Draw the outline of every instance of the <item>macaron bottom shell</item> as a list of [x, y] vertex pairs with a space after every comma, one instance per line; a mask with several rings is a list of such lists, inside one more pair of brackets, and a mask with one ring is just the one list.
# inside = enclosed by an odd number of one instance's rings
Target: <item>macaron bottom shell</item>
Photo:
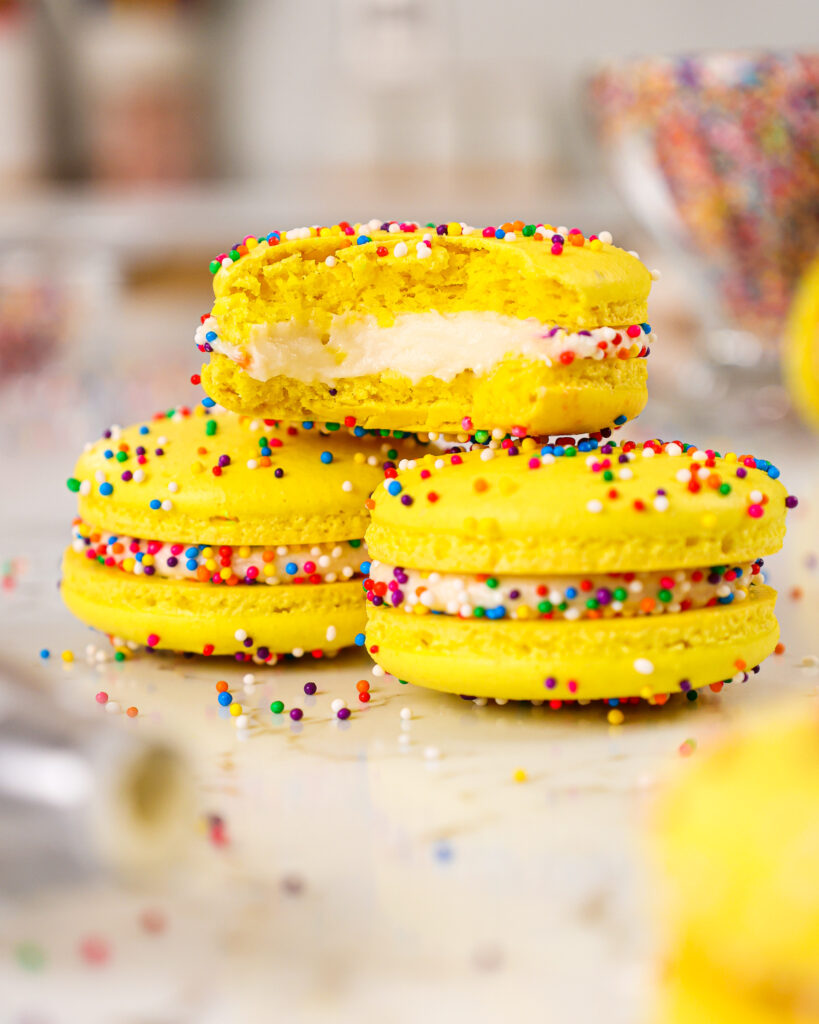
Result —
[[447, 615], [414, 615], [383, 607], [369, 607], [365, 646], [380, 666], [402, 681], [458, 695], [519, 700], [585, 700], [651, 696], [701, 688], [730, 679], [758, 665], [777, 645], [779, 630], [774, 611], [776, 592], [766, 585], [756, 585], [744, 602], [667, 615], [571, 622], [464, 619]]
[[61, 591], [66, 605], [82, 621], [106, 634], [159, 649], [218, 655], [253, 654], [261, 647], [279, 655], [298, 650], [327, 652], [351, 645], [365, 626], [365, 613], [359, 580], [311, 585], [217, 585], [183, 580], [137, 577], [99, 564], [68, 548], [63, 559]]
[[278, 419], [289, 420], [341, 421], [350, 415], [360, 427], [421, 432], [462, 433], [465, 419], [471, 421], [470, 430], [523, 427], [531, 435], [556, 435], [595, 432], [637, 417], [647, 402], [647, 360], [639, 358], [595, 360], [584, 357], [568, 365], [552, 366], [543, 361], [506, 358], [489, 374], [478, 376], [466, 370], [449, 381], [427, 376], [416, 382], [394, 372], [337, 379], [332, 384], [304, 382], [280, 375], [265, 381], [256, 381], [227, 356], [214, 352], [202, 371], [202, 383], [207, 394], [229, 410], [253, 416], [268, 416], [273, 409]]

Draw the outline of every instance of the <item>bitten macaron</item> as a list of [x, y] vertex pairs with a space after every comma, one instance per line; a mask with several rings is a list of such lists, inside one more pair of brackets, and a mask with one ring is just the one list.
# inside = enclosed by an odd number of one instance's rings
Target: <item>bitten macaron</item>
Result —
[[333, 423], [325, 434], [311, 424], [286, 426], [199, 407], [192, 412], [183, 408], [125, 428], [113, 427], [83, 452], [67, 485], [79, 501], [72, 542], [64, 557], [61, 588], [64, 602], [79, 619], [118, 640], [162, 649], [270, 661], [278, 655], [329, 652], [353, 643], [365, 620], [361, 582], [368, 495], [396, 463], [403, 440], [357, 436]]
[[658, 933], [663, 943], [655, 1020], [668, 1024], [696, 1024], [708, 1020], [724, 1024], [815, 1024], [819, 1019], [819, 825], [819, 715], [813, 701], [802, 700], [798, 706], [766, 713], [765, 718], [731, 732], [710, 749], [701, 747], [679, 778], [662, 792], [656, 811], [652, 849], [656, 867], [652, 905], [658, 909]]
[[673, 442], [619, 443], [586, 439], [571, 445], [539, 445], [529, 438], [497, 448], [437, 456], [431, 455], [400, 465], [398, 476], [376, 489], [367, 541], [371, 564], [365, 586], [370, 604], [365, 646], [380, 666], [402, 680], [465, 696], [560, 701], [641, 697], [662, 704], [671, 692], [686, 691], [693, 700], [698, 689], [745, 679], [776, 646], [775, 592], [763, 582], [763, 557], [781, 548], [787, 508], [797, 504], [778, 480], [779, 470], [765, 460]]
[[499, 430], [519, 436], [576, 434], [612, 428], [638, 415], [646, 401], [646, 359], [654, 339], [646, 310], [652, 275], [635, 255], [615, 246], [608, 232], [585, 235], [578, 229], [522, 221], [481, 228], [457, 222], [422, 225], [416, 222], [372, 222], [274, 231], [263, 237], [249, 236], [211, 261], [215, 302], [196, 332], [196, 346], [209, 357], [200, 378], [208, 395], [235, 412], [297, 420], [354, 418], [365, 427], [451, 433]]

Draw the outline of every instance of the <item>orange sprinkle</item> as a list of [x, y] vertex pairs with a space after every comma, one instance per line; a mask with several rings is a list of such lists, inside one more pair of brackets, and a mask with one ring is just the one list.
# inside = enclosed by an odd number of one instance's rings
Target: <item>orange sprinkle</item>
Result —
[[227, 691], [228, 685], [226, 681], [221, 680], [216, 683], [216, 691], [221, 693]]
[[723, 682], [719, 681], [708, 685], [712, 692], [718, 693], [722, 690], [724, 686]]
[[740, 658], [735, 660], [734, 664], [736, 668], [740, 671], [744, 671], [747, 666], [746, 660]]
[[356, 684], [356, 688], [359, 693], [367, 692], [370, 688], [370, 684], [367, 680], [361, 679]]
[[782, 642], [778, 642], [774, 650], [774, 654], [779, 655], [785, 653], [785, 646]]
[[477, 478], [473, 484], [473, 488], [478, 494], [487, 490], [489, 486], [488, 482], [482, 478]]
[[138, 710], [134, 705], [126, 709], [126, 715], [132, 718], [138, 716]]
[[647, 613], [652, 611], [656, 607], [656, 603], [655, 599], [650, 597], [645, 597], [640, 602], [640, 608], [642, 611]]

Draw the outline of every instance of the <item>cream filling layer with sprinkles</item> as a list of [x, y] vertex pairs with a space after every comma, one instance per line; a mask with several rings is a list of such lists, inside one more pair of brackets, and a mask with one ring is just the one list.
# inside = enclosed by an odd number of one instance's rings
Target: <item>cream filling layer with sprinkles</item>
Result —
[[431, 572], [391, 566], [372, 560], [365, 586], [368, 599], [375, 605], [391, 606], [415, 614], [433, 613], [493, 619], [557, 619], [570, 620], [669, 614], [742, 600], [759, 576], [762, 562], [684, 570], [553, 576], [501, 576]]
[[361, 539], [314, 544], [278, 546], [205, 545], [141, 540], [95, 530], [80, 520], [75, 520], [72, 529], [74, 550], [106, 566], [137, 575], [225, 584], [320, 584], [352, 580], [367, 570], [366, 547]]
[[282, 375], [308, 383], [377, 374], [392, 371], [416, 383], [428, 375], [447, 382], [467, 369], [480, 376], [489, 373], [506, 357], [539, 360], [551, 365], [568, 365], [576, 359], [638, 358], [647, 356], [655, 338], [648, 323], [615, 328], [604, 326], [581, 332], [566, 332], [564, 328], [489, 311], [443, 313], [431, 312], [398, 314], [391, 325], [380, 327], [375, 317], [336, 316], [327, 339], [309, 326], [292, 321], [252, 325], [247, 345], [242, 347], [220, 340], [217, 318], [208, 316], [197, 328], [195, 342], [201, 351], [216, 351], [239, 363], [252, 379], [263, 381]]

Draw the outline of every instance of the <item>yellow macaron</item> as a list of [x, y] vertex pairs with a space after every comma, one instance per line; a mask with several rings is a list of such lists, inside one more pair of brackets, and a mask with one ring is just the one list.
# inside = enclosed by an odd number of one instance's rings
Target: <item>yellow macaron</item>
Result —
[[238, 412], [298, 420], [354, 417], [364, 427], [440, 432], [499, 430], [537, 435], [595, 432], [638, 416], [646, 401], [646, 361], [653, 336], [646, 320], [651, 274], [635, 256], [614, 246], [608, 234], [584, 236], [579, 230], [519, 222], [481, 230], [455, 223], [424, 227], [414, 222], [375, 222], [353, 225], [344, 222], [329, 228], [302, 228], [249, 239], [213, 260], [215, 303], [195, 334], [197, 346], [210, 356], [201, 376], [206, 391], [216, 401]]
[[783, 367], [785, 379], [796, 408], [805, 420], [815, 428], [819, 428], [819, 257], [807, 269], [799, 284], [789, 312], [783, 339]]
[[677, 442], [604, 443], [588, 439], [569, 446], [537, 444], [526, 438], [520, 444], [453, 455], [431, 455], [402, 465], [397, 477], [376, 488], [367, 540], [369, 554], [367, 647], [381, 667], [405, 681], [463, 695], [517, 699], [583, 700], [640, 696], [661, 703], [669, 694], [745, 678], [776, 645], [775, 591], [762, 583], [761, 558], [782, 546], [786, 508], [797, 504], [777, 479], [779, 470], [764, 460], [704, 450]]
[[819, 862], [819, 716], [815, 708], [803, 707], [780, 712], [724, 740], [710, 752], [700, 751], [659, 804], [655, 850], [659, 868], [657, 900], [665, 950], [657, 1020], [669, 1024], [718, 1021], [722, 1024], [816, 1024], [819, 1020], [819, 884], [816, 867]]
[[423, 451], [414, 442], [281, 425], [200, 407], [191, 412], [182, 409], [123, 429], [113, 428], [82, 454], [67, 485], [78, 495], [78, 516], [73, 523], [73, 540], [64, 557], [61, 587], [65, 603], [84, 622], [122, 641], [175, 650], [270, 660], [279, 654], [331, 651], [352, 643], [365, 622], [359, 575], [366, 554], [362, 539], [367, 522], [366, 498], [400, 454]]

